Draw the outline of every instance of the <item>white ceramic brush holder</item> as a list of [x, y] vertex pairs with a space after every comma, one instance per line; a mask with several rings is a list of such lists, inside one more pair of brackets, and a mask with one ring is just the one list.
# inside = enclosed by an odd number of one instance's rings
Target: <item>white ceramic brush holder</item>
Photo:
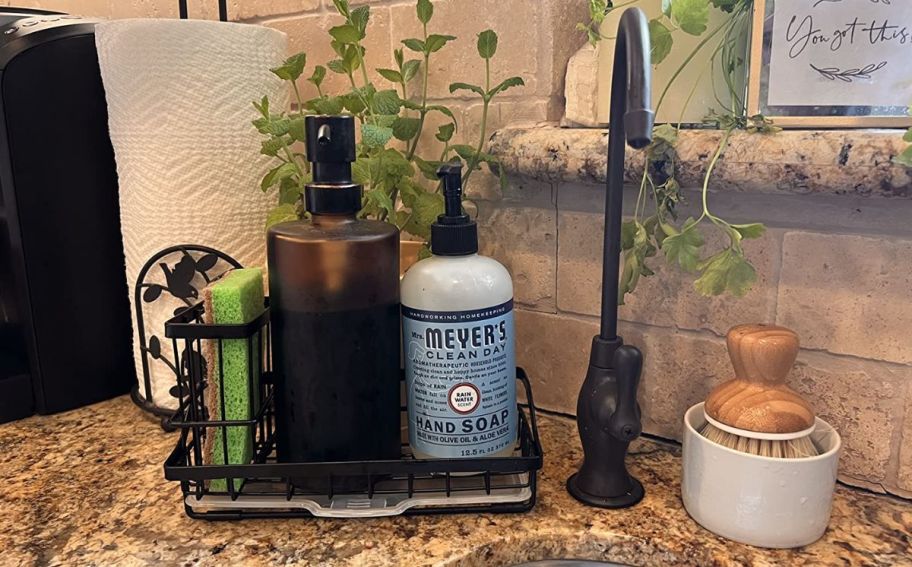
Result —
[[708, 530], [729, 539], [754, 546], [774, 548], [792, 548], [810, 544], [823, 536], [829, 521], [841, 443], [840, 437], [832, 426], [817, 417], [812, 439], [822, 453], [815, 457], [791, 459], [765, 457], [739, 452], [710, 441], [700, 433], [706, 423], [703, 402], [689, 408], [684, 420], [682, 496], [685, 508], [692, 518]]

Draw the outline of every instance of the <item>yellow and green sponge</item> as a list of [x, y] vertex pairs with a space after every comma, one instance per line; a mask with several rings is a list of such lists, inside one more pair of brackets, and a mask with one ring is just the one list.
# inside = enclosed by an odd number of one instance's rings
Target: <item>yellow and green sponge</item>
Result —
[[[262, 340], [226, 339], [222, 341], [220, 368], [218, 341], [210, 340], [205, 351], [207, 366], [207, 385], [204, 398], [210, 420], [250, 420], [259, 408], [259, 378]], [[234, 269], [211, 284], [202, 292], [205, 305], [205, 322], [209, 324], [243, 324], [251, 321], [260, 315], [264, 308], [263, 271], [258, 268]], [[203, 444], [203, 464], [250, 464], [253, 457], [255, 430], [253, 426], [208, 427]], [[210, 491], [227, 491], [227, 479], [215, 479], [210, 482]], [[227, 463], [225, 461], [225, 444], [223, 440], [223, 429], [227, 429]], [[234, 479], [234, 490], [240, 490], [241, 479]], [[224, 393], [225, 416], [221, 415], [221, 399]]]

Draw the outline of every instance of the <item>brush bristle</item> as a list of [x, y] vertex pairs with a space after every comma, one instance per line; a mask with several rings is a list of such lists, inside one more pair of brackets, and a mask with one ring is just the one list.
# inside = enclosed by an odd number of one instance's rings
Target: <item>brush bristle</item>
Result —
[[707, 439], [725, 447], [744, 453], [773, 458], [804, 458], [820, 455], [819, 451], [809, 436], [791, 440], [779, 441], [755, 439], [750, 437], [736, 435], [722, 430], [707, 422], [700, 432]]

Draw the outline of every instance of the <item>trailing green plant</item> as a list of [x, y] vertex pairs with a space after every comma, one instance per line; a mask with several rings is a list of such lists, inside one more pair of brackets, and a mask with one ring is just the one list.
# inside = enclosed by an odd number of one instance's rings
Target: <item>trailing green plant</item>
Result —
[[[912, 167], [912, 128], [908, 128], [903, 135], [903, 141], [909, 143], [903, 151], [903, 152], [898, 155], [893, 157], [892, 161], [897, 164], [907, 167]], [[912, 106], [909, 107], [908, 114], [912, 115]]]
[[[711, 177], [728, 144], [731, 135], [736, 129], [758, 134], [770, 134], [780, 130], [761, 115], [748, 116], [743, 92], [739, 90], [736, 74], [744, 72], [745, 55], [741, 40], [750, 23], [753, 0], [662, 0], [662, 14], [649, 22], [653, 64], [661, 63], [671, 51], [675, 35], [682, 33], [702, 38], [677, 68], [664, 88], [656, 105], [656, 113], [662, 105], [671, 85], [682, 78], [683, 73], [700, 53], [707, 56], [705, 67], [689, 74], [696, 79], [682, 108], [687, 107], [699, 83], [707, 72], [714, 73], [717, 65], [721, 65], [727, 92], [725, 97], [715, 96], [722, 112], [711, 112], [703, 122], [721, 129], [722, 133], [705, 172], [701, 192], [702, 209], [700, 215], [682, 220], [678, 218], [677, 207], [685, 199], [676, 176], [677, 144], [681, 129], [682, 118], [675, 124], [661, 124], [654, 127], [653, 141], [646, 151], [646, 158], [633, 217], [622, 226], [622, 249], [624, 265], [619, 288], [619, 303], [623, 305], [625, 295], [634, 291], [640, 278], [655, 274], [648, 264], [661, 249], [667, 262], [695, 276], [694, 287], [703, 296], [713, 296], [728, 292], [736, 296], [744, 296], [756, 279], [756, 271], [743, 252], [743, 240], [761, 237], [766, 230], [762, 223], [733, 224], [714, 214], [709, 207], [709, 191]], [[609, 0], [589, 0], [590, 22], [578, 24], [593, 44], [605, 38], [599, 30], [607, 14], [614, 10], [638, 3], [639, 0], [613, 3]], [[707, 223], [724, 235], [727, 245], [713, 253], [704, 252], [705, 241], [701, 228]], [[711, 7], [725, 12], [726, 16], [718, 26], [709, 29]], [[653, 211], [647, 214], [647, 203], [652, 200]]]
[[[314, 85], [318, 97], [302, 100], [297, 82], [306, 69], [306, 54], [300, 53], [289, 57], [282, 65], [270, 70], [278, 77], [289, 82], [294, 95], [295, 109], [273, 111], [267, 97], [253, 104], [261, 115], [252, 123], [264, 137], [261, 152], [278, 162], [263, 178], [260, 187], [263, 192], [277, 190], [278, 204], [269, 215], [266, 226], [303, 217], [305, 213], [302, 201], [303, 186], [310, 180], [309, 164], [300, 148], [304, 137], [304, 118], [306, 114], [351, 114], [360, 125], [361, 136], [352, 170], [354, 180], [365, 187], [361, 217], [384, 220], [426, 241], [430, 238], [430, 226], [444, 210], [436, 170], [444, 162], [459, 160], [465, 163], [464, 188], [468, 185], [474, 171], [485, 165], [504, 182], [503, 171], [496, 157], [484, 151], [490, 104], [495, 97], [510, 88], [525, 85], [521, 77], [511, 77], [493, 85], [491, 65], [498, 48], [498, 35], [491, 29], [477, 35], [476, 49], [485, 66], [485, 82], [483, 86], [454, 81], [448, 88], [451, 93], [465, 91], [476, 94], [482, 103], [480, 135], [475, 145], [453, 143], [459, 126], [455, 115], [447, 106], [430, 103], [428, 94], [429, 60], [457, 37], [428, 32], [435, 8], [430, 0], [417, 0], [416, 16], [421, 25], [421, 37], [404, 39], [393, 54], [396, 67], [375, 69], [378, 77], [391, 85], [375, 84], [366, 66], [364, 41], [370, 17], [370, 6], [349, 7], [348, 0], [332, 0], [343, 22], [328, 31], [336, 58], [313, 69], [308, 81]], [[433, 135], [440, 147], [433, 158], [421, 158], [418, 152], [428, 150], [420, 141], [427, 117], [436, 112], [446, 119]], [[345, 76], [350, 87], [343, 93], [327, 93], [323, 87], [328, 71]], [[409, 86], [420, 77], [420, 93], [409, 93]]]

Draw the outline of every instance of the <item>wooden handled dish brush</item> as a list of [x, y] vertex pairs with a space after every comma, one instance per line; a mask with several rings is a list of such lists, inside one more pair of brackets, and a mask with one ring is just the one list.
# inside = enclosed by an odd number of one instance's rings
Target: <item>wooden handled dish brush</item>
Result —
[[798, 335], [785, 327], [762, 325], [741, 325], [731, 329], [727, 336], [727, 346], [736, 377], [716, 387], [707, 397], [704, 408], [707, 423], [701, 432], [708, 439], [729, 448], [745, 453], [776, 458], [801, 458], [819, 455], [819, 451], [810, 437], [814, 430], [815, 416], [808, 403], [784, 382], [796, 359], [799, 347]]

